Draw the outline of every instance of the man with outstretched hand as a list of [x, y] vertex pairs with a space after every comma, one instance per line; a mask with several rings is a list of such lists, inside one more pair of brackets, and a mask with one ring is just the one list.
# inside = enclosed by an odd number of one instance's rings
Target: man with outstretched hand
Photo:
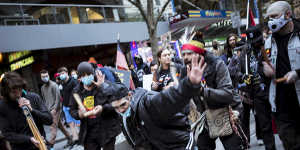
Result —
[[197, 94], [202, 87], [200, 83], [206, 64], [204, 64], [204, 58], [202, 57], [199, 63], [199, 56], [194, 55], [191, 67], [187, 70], [188, 76], [179, 81], [178, 86], [174, 86], [160, 92], [148, 91], [139, 87], [134, 92], [129, 92], [125, 86], [118, 86], [114, 84], [110, 85], [107, 90], [112, 91], [118, 95], [111, 95], [112, 105], [115, 109], [122, 117], [122, 121], [123, 133], [130, 144], [137, 150], [164, 150], [168, 149], [177, 150], [192, 150], [194, 146], [193, 136], [191, 133], [188, 117], [179, 112], [188, 105], [189, 105], [191, 97]]

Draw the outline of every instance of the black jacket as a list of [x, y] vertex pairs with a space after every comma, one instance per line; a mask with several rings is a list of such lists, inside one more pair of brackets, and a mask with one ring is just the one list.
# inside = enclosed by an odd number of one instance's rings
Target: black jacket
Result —
[[136, 69], [134, 69], [134, 72], [132, 74], [134, 83], [136, 87], [143, 87], [143, 75], [150, 74], [151, 72], [148, 66], [146, 66], [148, 65], [144, 63], [139, 65], [138, 65]]
[[72, 98], [72, 95], [71, 95], [74, 88], [78, 85], [78, 81], [77, 81], [74, 79], [70, 77], [68, 81], [67, 82], [62, 84], [63, 88], [61, 92], [61, 94], [63, 98], [63, 106], [70, 107], [70, 98]]
[[[256, 84], [249, 87], [245, 87], [240, 89], [241, 90], [248, 93], [252, 96], [259, 97], [266, 99], [268, 99], [268, 87], [265, 85], [269, 85], [270, 80], [269, 80], [264, 76], [263, 69], [263, 63], [262, 65], [263, 58], [261, 52], [258, 50], [255, 51], [255, 54], [253, 49], [251, 50], [247, 49], [243, 49], [239, 57], [235, 55], [232, 59], [232, 60], [228, 66], [231, 77], [234, 82], [235, 87], [237, 87], [237, 85], [242, 83], [243, 77], [246, 73], [246, 68], [245, 55], [247, 54], [249, 74], [254, 75], [256, 76], [257, 80], [258, 80]], [[251, 65], [254, 67], [250, 67], [250, 64], [257, 64], [255, 65]], [[256, 69], [251, 69], [251, 68], [255, 68]], [[252, 58], [256, 57], [255, 58], [255, 59]]]
[[[0, 100], [0, 129], [5, 137], [6, 140], [10, 142], [13, 150], [38, 150], [32, 143], [30, 139], [33, 135], [26, 120], [25, 114], [24, 116], [23, 111], [19, 106], [15, 100], [15, 102], [4, 99], [5, 100]], [[29, 100], [33, 109], [31, 113], [38, 128], [42, 136], [46, 138], [44, 129], [43, 125], [52, 125], [52, 117], [50, 113], [47, 109], [40, 97], [40, 96], [34, 93], [28, 92], [24, 97]]]
[[[109, 96], [106, 96], [113, 94], [108, 91], [106, 91], [107, 87], [112, 83], [108, 81], [104, 82], [99, 88], [95, 88], [91, 91], [88, 91], [84, 89], [82, 84], [80, 84], [74, 89], [73, 93], [78, 93], [80, 96], [82, 101], [88, 96], [94, 96], [94, 106], [98, 105], [102, 105], [103, 108], [103, 112], [98, 116], [94, 119], [90, 119], [86, 118], [82, 119], [79, 118], [78, 109], [78, 105], [75, 100], [73, 96], [71, 96], [71, 102], [70, 100], [71, 107], [70, 112], [72, 116], [73, 117], [78, 120], [81, 120], [81, 125], [79, 135], [79, 140], [80, 144], [85, 144], [86, 140], [91, 137], [97, 139], [99, 144], [103, 145], [110, 141], [110, 140], [118, 135], [121, 131], [120, 123], [119, 122], [118, 115], [112, 106], [111, 107]], [[125, 86], [122, 84], [115, 84], [121, 86]]]
[[188, 144], [190, 139], [190, 127], [188, 118], [186, 114], [180, 113], [189, 103], [192, 96], [197, 94], [201, 86], [196, 86], [192, 85], [188, 79], [185, 78], [180, 81], [178, 86], [171, 87], [168, 89], [161, 92], [148, 91], [141, 88], [137, 88], [134, 93], [133, 97], [131, 100], [131, 115], [126, 120], [126, 124], [127, 128], [125, 127], [124, 118], [122, 120], [123, 132], [128, 142], [135, 147], [141, 146], [146, 147], [150, 146], [154, 150], [167, 150], [180, 149], [184, 150]]

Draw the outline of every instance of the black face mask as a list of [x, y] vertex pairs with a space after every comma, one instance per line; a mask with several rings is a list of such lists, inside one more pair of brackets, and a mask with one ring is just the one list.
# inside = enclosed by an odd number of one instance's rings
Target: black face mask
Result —
[[213, 48], [216, 49], [219, 47], [216, 45], [212, 45]]

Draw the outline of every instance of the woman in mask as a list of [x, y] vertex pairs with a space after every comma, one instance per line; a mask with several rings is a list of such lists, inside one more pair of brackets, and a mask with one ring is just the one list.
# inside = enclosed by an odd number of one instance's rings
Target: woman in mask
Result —
[[[79, 64], [77, 69], [80, 81], [80, 85], [75, 88], [73, 92], [78, 94], [85, 109], [79, 109], [78, 105], [72, 95], [70, 114], [76, 119], [81, 119], [81, 124], [79, 136], [79, 143], [83, 145], [85, 150], [96, 150], [103, 148], [103, 150], [114, 150], [116, 136], [120, 133], [121, 129], [118, 122], [118, 114], [114, 110], [109, 101], [107, 94], [115, 94], [108, 91], [105, 91], [111, 82], [107, 81], [104, 81], [104, 75], [102, 75], [101, 71], [95, 69], [89, 62], [83, 62]], [[83, 114], [88, 111], [93, 111], [89, 116]]]

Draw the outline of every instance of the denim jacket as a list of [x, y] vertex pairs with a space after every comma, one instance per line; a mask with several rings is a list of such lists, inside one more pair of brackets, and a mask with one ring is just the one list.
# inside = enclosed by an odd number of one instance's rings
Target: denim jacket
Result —
[[[300, 44], [299, 33], [295, 32], [291, 34], [291, 36], [288, 43], [288, 53], [291, 66], [291, 70], [296, 70], [300, 68]], [[275, 39], [271, 36], [266, 40], [265, 45], [265, 49], [270, 49], [271, 51], [271, 62], [274, 67], [274, 68], [276, 72], [277, 51], [278, 53], [277, 45]], [[270, 84], [269, 97], [269, 101], [271, 105], [272, 111], [272, 112], [276, 112], [276, 105], [275, 101], [276, 95], [276, 83], [274, 82], [275, 78], [274, 76]], [[295, 82], [295, 86], [299, 104], [300, 104], [300, 80], [298, 80]]]

